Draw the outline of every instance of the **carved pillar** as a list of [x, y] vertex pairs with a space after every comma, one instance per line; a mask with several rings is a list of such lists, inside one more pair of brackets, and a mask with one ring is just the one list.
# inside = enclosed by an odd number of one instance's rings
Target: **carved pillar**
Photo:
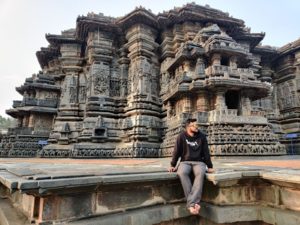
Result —
[[28, 127], [29, 122], [29, 118], [28, 115], [25, 115], [23, 118], [23, 123], [22, 121], [23, 127]]
[[230, 62], [229, 63], [231, 68], [233, 69], [237, 69], [237, 57], [235, 56], [231, 56], [230, 58]]
[[211, 58], [212, 65], [217, 66], [221, 65], [221, 55], [217, 53], [214, 53], [212, 57]]
[[[54, 128], [51, 135], [50, 134], [49, 142], [58, 142], [62, 144], [66, 144], [76, 142], [79, 133], [76, 127], [78, 122], [82, 120], [83, 115], [79, 113], [79, 95], [78, 97], [79, 89], [79, 74], [82, 70], [82, 58], [80, 57], [81, 53], [81, 44], [79, 44], [74, 41], [73, 43], [62, 44], [60, 47], [61, 56], [60, 61], [62, 71], [64, 75], [64, 79], [62, 82], [62, 88], [60, 98], [60, 103], [58, 109], [58, 114], [55, 120], [54, 124]], [[64, 121], [68, 121], [69, 125], [69, 134], [67, 138], [65, 135], [64, 130], [61, 129], [65, 123]], [[66, 141], [60, 142], [61, 137], [69, 139]]]
[[158, 154], [160, 146], [160, 137], [158, 124], [161, 122], [159, 116], [161, 112], [161, 107], [157, 107], [160, 103], [159, 92], [159, 65], [158, 57], [156, 54], [156, 50], [159, 45], [155, 42], [157, 33], [158, 32], [151, 27], [144, 24], [133, 24], [126, 32], [126, 37], [127, 41], [126, 46], [128, 49], [128, 57], [130, 60], [128, 71], [128, 85], [127, 106], [125, 109], [125, 114], [132, 123], [130, 127], [126, 127], [128, 138], [132, 144], [133, 155], [143, 155], [147, 154], [147, 149], [151, 148], [152, 154]]
[[220, 89], [216, 91], [216, 96], [215, 109], [218, 110], [226, 109], [227, 107], [225, 101], [225, 90], [221, 89]]
[[174, 116], [174, 111], [173, 106], [170, 100], [169, 102], [168, 100], [166, 109], [167, 113], [167, 118], [172, 118], [170, 117]]
[[199, 112], [204, 112], [208, 111], [208, 104], [206, 94], [204, 91], [200, 91], [202, 92], [199, 92], [197, 96], [196, 107], [196, 111]]
[[89, 76], [90, 84], [90, 91], [89, 96], [92, 97], [109, 96], [110, 78], [111, 74], [110, 67], [113, 57], [113, 49], [112, 47], [113, 43], [113, 39], [112, 34], [108, 33], [109, 32], [101, 31], [97, 30], [89, 33], [87, 44], [88, 42], [87, 50], [89, 58], [88, 61], [90, 64], [90, 72]]
[[34, 125], [34, 116], [32, 113], [29, 117], [28, 127], [32, 127], [33, 129]]
[[189, 60], [185, 60], [183, 64], [183, 70], [186, 75], [187, 76], [191, 77], [192, 76], [190, 66], [190, 61]]
[[197, 60], [195, 70], [195, 76], [203, 79], [205, 78], [205, 65], [203, 57], [199, 57]]
[[186, 113], [190, 113], [191, 111], [191, 101], [189, 96], [185, 96], [182, 101], [183, 103], [183, 109], [182, 107], [183, 111], [181, 112]]
[[242, 96], [241, 101], [242, 105], [241, 103], [242, 115], [245, 116], [251, 116], [251, 112], [252, 108], [250, 99], [248, 99], [250, 98], [246, 96]]
[[[128, 56], [130, 59], [130, 65], [128, 78], [129, 98], [130, 102], [134, 96], [135, 99], [148, 98], [151, 94], [153, 85], [156, 86], [159, 84], [156, 84], [158, 78], [156, 77], [160, 74], [152, 74], [156, 72], [154, 67], [156, 66], [154, 61], [157, 56], [154, 54], [154, 50], [159, 46], [155, 41], [156, 33], [153, 29], [142, 24], [139, 24], [132, 27], [127, 31], [126, 36], [128, 42], [127, 44], [129, 52]], [[157, 98], [158, 93], [156, 93]]]
[[120, 52], [120, 57], [118, 61], [120, 69], [120, 97], [123, 97], [121, 98], [127, 97], [128, 91], [127, 87], [128, 83], [128, 70], [130, 61], [127, 57], [127, 51], [124, 47], [119, 50]]
[[78, 79], [79, 73], [82, 69], [81, 65], [82, 59], [80, 58], [81, 46], [80, 44], [63, 44], [61, 47], [61, 54], [62, 56], [60, 60], [61, 61], [62, 69], [65, 75], [64, 80], [62, 85], [62, 89], [59, 108], [58, 119], [61, 117], [77, 117], [78, 113]]

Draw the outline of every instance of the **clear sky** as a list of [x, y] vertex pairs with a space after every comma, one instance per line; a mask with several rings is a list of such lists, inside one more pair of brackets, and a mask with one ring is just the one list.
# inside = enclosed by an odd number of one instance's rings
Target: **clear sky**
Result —
[[[22, 96], [15, 91], [15, 87], [23, 84], [26, 78], [39, 71], [40, 69], [35, 53], [42, 47], [47, 47], [48, 44], [45, 38], [45, 33], [58, 34], [63, 30], [71, 28], [75, 28], [77, 15], [85, 15], [89, 12], [99, 13], [100, 12], [108, 16], [118, 17], [123, 16], [131, 11], [137, 6], [143, 6], [156, 14], [165, 10], [169, 10], [176, 6], [179, 7], [191, 1], [179, 0], [50, 0], [0, 0], [0, 74], [1, 78], [0, 87], [0, 115], [6, 117], [5, 110], [12, 107], [12, 100], [21, 100]], [[207, 4], [211, 7], [227, 12], [233, 17], [244, 20], [246, 26], [251, 28], [251, 32], [255, 33], [260, 32], [265, 32], [266, 34], [262, 44], [280, 47], [299, 38], [300, 36], [300, 0], [294, 0], [197, 0], [192, 1], [202, 6]]]

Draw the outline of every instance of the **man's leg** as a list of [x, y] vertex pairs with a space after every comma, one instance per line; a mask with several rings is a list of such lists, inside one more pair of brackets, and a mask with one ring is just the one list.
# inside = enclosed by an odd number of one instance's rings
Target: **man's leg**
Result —
[[187, 204], [192, 205], [196, 204], [200, 204], [200, 202], [202, 194], [204, 178], [206, 169], [206, 165], [202, 162], [195, 162], [194, 164], [193, 162], [192, 168], [194, 175], [194, 180], [192, 188], [190, 193], [187, 199]]
[[[190, 163], [184, 162], [180, 162], [177, 172], [178, 175], [180, 179], [182, 187], [183, 187], [184, 192], [186, 199], [187, 199], [191, 191], [192, 187], [191, 179], [190, 176], [192, 169], [192, 165]], [[188, 206], [189, 208], [189, 205]]]

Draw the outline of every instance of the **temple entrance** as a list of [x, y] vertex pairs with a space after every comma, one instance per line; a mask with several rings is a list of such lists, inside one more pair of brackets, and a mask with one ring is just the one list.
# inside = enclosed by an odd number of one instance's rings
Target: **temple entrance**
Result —
[[239, 91], [234, 90], [230, 90], [226, 92], [225, 97], [225, 102], [227, 106], [228, 109], [237, 109], [239, 113], [240, 92], [239, 94]]

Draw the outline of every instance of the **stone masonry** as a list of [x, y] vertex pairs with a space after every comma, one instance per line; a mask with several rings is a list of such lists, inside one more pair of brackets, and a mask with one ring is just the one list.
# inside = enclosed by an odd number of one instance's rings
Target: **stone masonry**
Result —
[[298, 94], [299, 54], [300, 40], [279, 49], [259, 45], [265, 33], [251, 33], [242, 20], [234, 18], [219, 10], [191, 3], [156, 15], [141, 7], [120, 18], [113, 18], [93, 13], [77, 17], [76, 28], [64, 31], [59, 35], [45, 34], [50, 46], [41, 49], [36, 54], [42, 70], [38, 74], [26, 79], [25, 83], [16, 90], [23, 95], [23, 101], [14, 101], [12, 109], [7, 110], [8, 114], [19, 120], [18, 126], [10, 131], [8, 136], [3, 139], [0, 148], [0, 156], [5, 157], [64, 157], [93, 158], [128, 157], [153, 157], [170, 156], [174, 145], [175, 137], [181, 130], [183, 122], [189, 117], [196, 117], [202, 130], [207, 134], [211, 155], [277, 155], [286, 154], [286, 146], [290, 143], [285, 134], [293, 133], [296, 138], [299, 131]]

